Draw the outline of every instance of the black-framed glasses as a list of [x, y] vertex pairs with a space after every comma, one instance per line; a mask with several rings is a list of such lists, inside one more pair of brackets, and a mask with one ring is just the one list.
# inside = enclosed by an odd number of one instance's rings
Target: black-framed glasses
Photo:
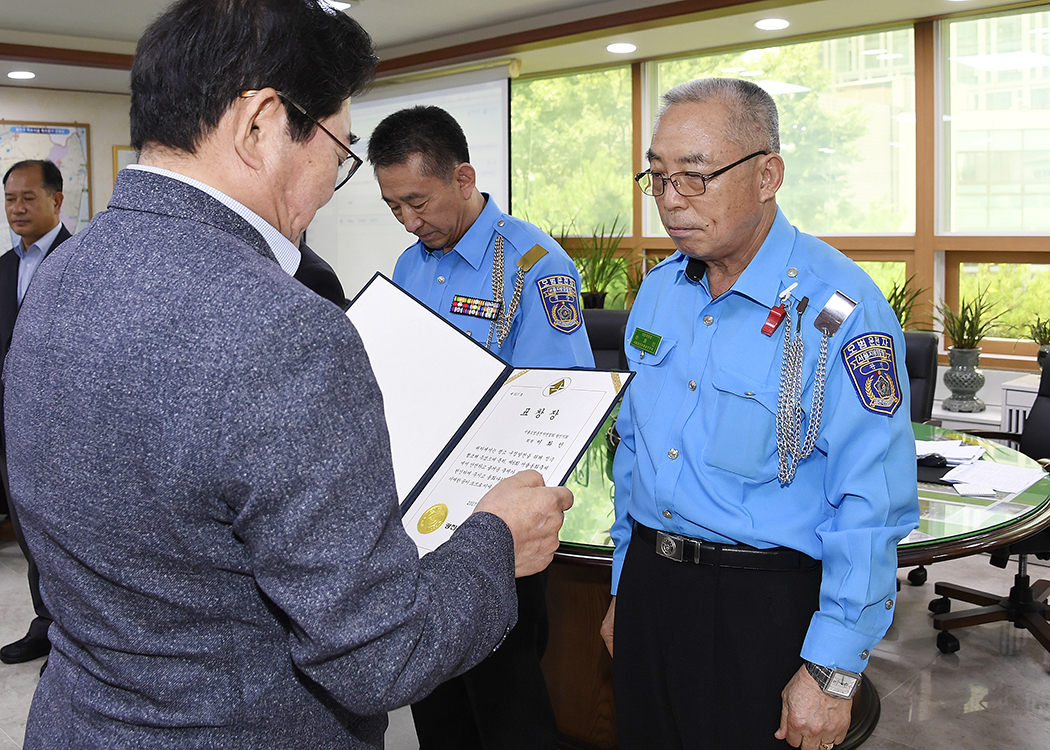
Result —
[[[279, 91], [274, 92], [283, 100], [312, 122], [341, 147], [348, 155], [340, 161], [337, 169], [336, 182], [334, 190], [338, 190], [354, 175], [363, 164], [363, 160], [355, 154], [351, 149], [301, 106]], [[259, 90], [248, 90], [241, 93], [241, 98], [250, 98], [256, 94]]]
[[667, 176], [647, 170], [636, 175], [634, 179], [644, 194], [656, 197], [664, 194], [667, 182], [671, 184], [682, 197], [694, 197], [704, 194], [708, 182], [718, 176], [751, 159], [761, 155], [769, 155], [769, 151], [759, 150], [729, 165], [709, 174], [687, 171], [677, 172]]

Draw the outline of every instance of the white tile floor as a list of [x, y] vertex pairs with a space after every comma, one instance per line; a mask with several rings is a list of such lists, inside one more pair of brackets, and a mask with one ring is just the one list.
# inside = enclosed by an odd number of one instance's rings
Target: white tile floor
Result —
[[[1029, 634], [1004, 622], [957, 631], [962, 650], [943, 656], [937, 649], [926, 605], [933, 596], [933, 581], [944, 580], [1005, 594], [1010, 587], [1015, 567], [1003, 570], [990, 566], [985, 555], [930, 566], [929, 583], [921, 587], [904, 586], [899, 596], [895, 623], [872, 657], [867, 673], [882, 697], [882, 713], [877, 729], [864, 746], [865, 750], [1046, 750], [1050, 745], [1050, 657]], [[25, 723], [41, 660], [21, 665], [0, 665], [0, 750], [21, 748]], [[25, 563], [14, 541], [0, 541], [0, 644], [22, 637], [32, 612], [25, 580]], [[408, 708], [393, 712], [386, 742], [389, 750], [418, 750]], [[1041, 564], [1030, 564], [1032, 579], [1050, 577], [1050, 569]]]

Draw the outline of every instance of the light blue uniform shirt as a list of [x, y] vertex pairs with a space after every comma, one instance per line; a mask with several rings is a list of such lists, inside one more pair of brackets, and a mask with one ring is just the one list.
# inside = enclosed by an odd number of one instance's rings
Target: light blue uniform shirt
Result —
[[60, 221], [55, 227], [27, 248], [24, 247], [22, 241], [17, 242], [14, 249], [20, 260], [18, 267], [17, 294], [17, 302], [20, 307], [30, 283], [37, 270], [57, 237], [62, 226]]
[[[721, 543], [741, 543], [760, 548], [787, 546], [823, 561], [820, 608], [814, 615], [800, 656], [818, 664], [859, 672], [893, 618], [898, 541], [917, 525], [918, 511], [915, 456], [901, 328], [879, 289], [861, 269], [830, 246], [793, 228], [780, 211], [759, 252], [729, 291], [712, 301], [706, 279], [694, 284], [684, 274], [687, 258], [678, 252], [649, 272], [633, 307], [626, 331], [627, 356], [636, 375], [623, 401], [618, 422], [621, 441], [614, 460], [615, 500], [613, 589], [615, 593], [634, 522], [671, 533]], [[859, 304], [828, 342], [827, 375], [822, 418], [814, 452], [800, 463], [792, 483], [783, 487], [778, 478], [776, 417], [784, 344], [784, 323], [769, 337], [760, 332], [780, 292], [797, 281], [791, 300], [793, 327], [798, 325], [795, 305], [806, 295], [810, 301], [800, 324], [805, 343], [802, 404], [808, 422], [821, 335], [812, 323], [837, 289]], [[662, 336], [655, 354], [645, 353], [630, 341], [638, 329]]]
[[[579, 275], [573, 262], [554, 240], [535, 226], [502, 212], [493, 199], [486, 195], [486, 204], [480, 215], [450, 252], [428, 251], [420, 240], [405, 250], [396, 263], [392, 280], [433, 310], [484, 345], [489, 335], [491, 319], [452, 311], [456, 296], [473, 300], [493, 301], [492, 278], [496, 233], [504, 236], [504, 262], [503, 283], [504, 305], [509, 306], [512, 300], [519, 260], [537, 245], [548, 252], [525, 273], [521, 297], [508, 335], [500, 347], [495, 331], [488, 349], [515, 367], [593, 368], [594, 362], [579, 306]], [[457, 310], [472, 307], [460, 300]]]

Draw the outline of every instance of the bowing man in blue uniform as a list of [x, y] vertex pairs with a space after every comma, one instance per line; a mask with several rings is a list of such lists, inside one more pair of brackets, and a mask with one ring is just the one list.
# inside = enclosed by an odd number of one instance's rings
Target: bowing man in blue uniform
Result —
[[645, 194], [654, 196], [664, 225], [679, 251], [648, 273], [632, 310], [624, 339], [631, 369], [638, 372], [623, 401], [617, 426], [622, 439], [614, 460], [615, 497], [613, 599], [601, 631], [613, 657], [620, 748], [654, 747], [829, 748], [845, 739], [852, 700], [869, 657], [893, 618], [897, 542], [917, 525], [916, 469], [901, 328], [881, 292], [863, 271], [832, 247], [794, 228], [775, 203], [784, 175], [776, 107], [771, 97], [752, 82], [710, 78], [683, 84], [665, 93], [648, 154], [649, 168], [635, 178]]
[[[589, 368], [595, 366], [579, 305], [579, 275], [571, 259], [551, 237], [534, 226], [501, 211], [492, 198], [478, 190], [463, 129], [448, 112], [433, 106], [404, 109], [385, 118], [371, 134], [368, 151], [384, 200], [405, 229], [419, 238], [397, 260], [392, 280], [515, 367]], [[518, 579], [518, 622], [504, 643], [479, 666], [443, 684], [412, 708], [421, 750], [506, 750], [555, 750], [558, 730], [540, 666], [547, 639], [545, 573]]]

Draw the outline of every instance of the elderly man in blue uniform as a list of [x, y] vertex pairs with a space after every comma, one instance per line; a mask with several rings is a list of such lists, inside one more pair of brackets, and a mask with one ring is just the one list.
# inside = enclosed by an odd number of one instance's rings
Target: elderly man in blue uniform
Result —
[[625, 338], [631, 369], [638, 371], [621, 408], [618, 427], [622, 439], [615, 458], [614, 596], [601, 631], [613, 658], [620, 748], [795, 747], [826, 750], [844, 740], [861, 671], [894, 616], [896, 545], [918, 522], [915, 466], [901, 328], [877, 287], [856, 265], [826, 244], [795, 229], [775, 204], [784, 173], [775, 103], [759, 86], [736, 79], [707, 79], [682, 84], [665, 93], [648, 154], [649, 168], [635, 178], [645, 194], [654, 196], [664, 225], [679, 251], [648, 273], [632, 311]]
[[[579, 307], [579, 275], [572, 261], [552, 238], [534, 226], [502, 212], [490, 195], [479, 192], [463, 129], [448, 112], [433, 106], [404, 109], [385, 118], [371, 134], [368, 151], [385, 202], [404, 227], [418, 238], [397, 260], [392, 280], [509, 363], [518, 367], [594, 367], [593, 357]], [[539, 663], [548, 640], [544, 574], [518, 579], [519, 622], [501, 647], [476, 668], [444, 684], [412, 708], [421, 750], [510, 750], [554, 750], [558, 744], [555, 718]]]

